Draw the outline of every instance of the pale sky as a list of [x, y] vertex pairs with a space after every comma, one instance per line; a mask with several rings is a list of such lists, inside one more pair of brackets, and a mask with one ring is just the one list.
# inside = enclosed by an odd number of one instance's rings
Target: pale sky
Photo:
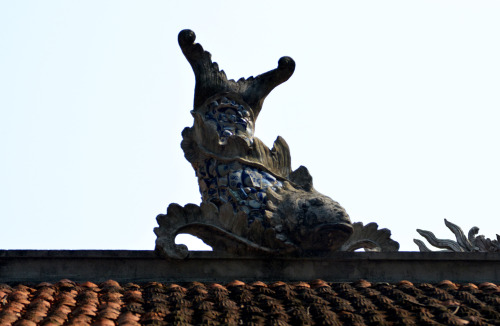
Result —
[[195, 76], [177, 45], [177, 32], [188, 27], [196, 32], [199, 41], [231, 79], [254, 76], [275, 68], [280, 57], [290, 55], [297, 64], [294, 75], [268, 95], [256, 125], [256, 135], [270, 147], [278, 134], [285, 138], [291, 149], [292, 167], [308, 166], [316, 189], [341, 203], [354, 222], [377, 222], [381, 228], [389, 228], [405, 252], [419, 250], [412, 240], [419, 237], [416, 228], [433, 231], [439, 238], [455, 238], [444, 225], [444, 217], [462, 227], [466, 233], [475, 225], [490, 239], [500, 232], [500, 125], [500, 1], [396, 1], [245, 1], [0, 1], [0, 249], [154, 249], [156, 215], [165, 212], [169, 203], [201, 203], [194, 171], [184, 157], [180, 145], [182, 128], [190, 126]]

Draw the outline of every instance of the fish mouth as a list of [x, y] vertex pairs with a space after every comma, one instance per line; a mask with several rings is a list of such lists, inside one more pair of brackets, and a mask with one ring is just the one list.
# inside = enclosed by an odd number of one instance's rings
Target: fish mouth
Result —
[[335, 251], [345, 243], [353, 233], [353, 228], [351, 224], [342, 222], [338, 223], [329, 223], [316, 226], [310, 233], [310, 235], [305, 241], [303, 249], [311, 254], [318, 253]]
[[315, 228], [315, 231], [319, 232], [323, 232], [325, 231], [327, 232], [331, 230], [332, 231], [344, 232], [345, 233], [349, 236], [353, 233], [353, 229], [352, 225], [347, 223], [341, 222], [342, 223], [329, 224], [321, 225]]

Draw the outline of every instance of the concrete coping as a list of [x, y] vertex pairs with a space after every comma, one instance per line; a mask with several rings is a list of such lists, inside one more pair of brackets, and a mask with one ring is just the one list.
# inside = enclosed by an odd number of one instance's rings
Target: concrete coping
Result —
[[317, 279], [334, 282], [346, 282], [364, 279], [374, 282], [394, 282], [405, 280], [416, 282], [438, 282], [446, 279], [457, 282], [489, 282], [500, 283], [500, 253], [408, 252], [379, 253], [375, 252], [341, 252], [333, 253], [326, 257], [288, 258], [262, 257], [244, 257], [232, 258], [208, 251], [191, 251], [188, 260], [166, 260], [156, 255], [154, 251], [140, 250], [0, 250], [0, 282], [55, 282], [61, 279], [70, 279], [78, 282], [88, 281], [99, 282], [111, 279], [123, 282], [145, 282], [149, 281], [170, 282], [228, 282], [236, 279], [244, 281], [306, 281]]

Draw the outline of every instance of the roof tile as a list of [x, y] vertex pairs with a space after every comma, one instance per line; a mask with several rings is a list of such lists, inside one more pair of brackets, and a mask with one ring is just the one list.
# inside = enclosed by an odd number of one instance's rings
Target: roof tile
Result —
[[123, 284], [110, 280], [97, 285], [90, 282], [79, 284], [66, 279], [53, 284], [43, 283], [33, 286], [26, 284], [8, 285], [0, 283], [0, 325], [30, 326], [39, 325], [49, 326], [62, 325], [125, 325], [129, 326], [148, 325], [237, 325], [241, 324], [250, 325], [391, 325], [395, 324], [414, 325], [484, 325], [500, 323], [500, 289], [495, 283], [467, 284], [457, 284], [447, 280], [434, 284], [425, 283], [417, 284], [407, 281], [395, 283], [372, 283], [363, 279], [353, 283], [330, 283], [320, 280], [293, 283], [279, 282], [268, 284], [261, 282], [245, 283], [237, 280], [226, 284], [193, 282], [185, 284], [167, 283]]

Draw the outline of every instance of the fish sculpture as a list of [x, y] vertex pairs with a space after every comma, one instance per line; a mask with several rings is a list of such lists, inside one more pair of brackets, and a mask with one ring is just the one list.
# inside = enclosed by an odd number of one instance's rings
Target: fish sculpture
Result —
[[211, 58], [211, 54], [195, 41], [195, 33], [189, 29], [179, 32], [178, 40], [181, 50], [194, 71], [196, 81], [192, 114], [194, 121], [193, 126], [183, 129], [181, 146], [187, 159], [191, 164], [197, 176], [202, 200], [201, 206], [190, 204], [183, 207], [172, 203], [166, 213], [158, 216], [156, 251], [165, 257], [182, 258], [189, 256], [186, 246], [175, 244], [175, 236], [180, 233], [188, 233], [199, 237], [216, 251], [223, 252], [228, 255], [253, 255], [257, 254], [295, 256], [307, 256], [327, 253], [337, 250], [346, 242], [353, 232], [353, 227], [347, 213], [337, 202], [315, 190], [311, 176], [304, 165], [292, 172], [290, 150], [284, 139], [278, 136], [271, 150], [255, 135], [255, 125], [265, 99], [274, 88], [288, 80], [294, 72], [295, 62], [290, 56], [279, 59], [277, 68], [257, 76], [236, 81], [227, 79], [226, 75]]

